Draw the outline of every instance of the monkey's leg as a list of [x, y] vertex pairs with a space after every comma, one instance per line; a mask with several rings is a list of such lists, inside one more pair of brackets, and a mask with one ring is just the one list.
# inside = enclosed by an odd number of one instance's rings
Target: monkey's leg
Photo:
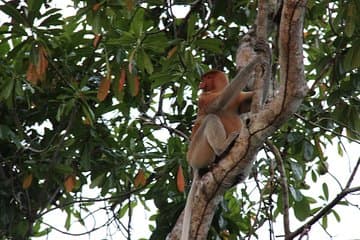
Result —
[[218, 156], [222, 155], [236, 138], [239, 134], [239, 132], [233, 132], [228, 135], [230, 136], [225, 136], [227, 135], [224, 127], [223, 124], [218, 116], [214, 114], [208, 114], [204, 121], [205, 130], [204, 128], [206, 138], [209, 144], [217, 156]]

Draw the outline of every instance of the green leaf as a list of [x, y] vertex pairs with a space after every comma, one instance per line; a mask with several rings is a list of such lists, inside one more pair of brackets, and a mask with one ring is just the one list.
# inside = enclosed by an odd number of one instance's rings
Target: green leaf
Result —
[[341, 221], [341, 218], [339, 214], [333, 209], [330, 211], [332, 212], [334, 216], [338, 223], [339, 222]]
[[54, 171], [61, 174], [65, 175], [68, 174], [73, 173], [74, 170], [73, 169], [71, 166], [63, 164], [56, 164], [54, 168]]
[[138, 9], [135, 14], [131, 22], [130, 27], [130, 31], [134, 33], [137, 38], [138, 38], [142, 35], [143, 31], [144, 18], [144, 14], [145, 12], [143, 8], [138, 8]]
[[29, 26], [29, 25], [27, 21], [22, 15], [19, 11], [10, 4], [6, 4], [4, 5], [0, 5], [0, 10], [1, 10], [8, 15], [13, 18], [16, 22], [20, 24], [24, 24], [25, 26]]
[[344, 67], [346, 71], [351, 71], [349, 70], [355, 69], [360, 67], [360, 41], [355, 41], [357, 42], [354, 42], [352, 47], [348, 49], [348, 50], [345, 55], [344, 60]]
[[28, 9], [33, 12], [38, 12], [40, 10], [41, 6], [42, 5], [44, 1], [34, 0], [27, 0], [28, 5]]
[[322, 219], [322, 225], [324, 229], [327, 229], [328, 225], [328, 219], [326, 214]]
[[92, 24], [93, 30], [95, 34], [101, 34], [102, 21], [102, 17], [100, 13], [101, 12], [97, 12], [94, 17], [93, 19], [93, 23]]
[[322, 186], [323, 191], [325, 199], [326, 200], [330, 199], [329, 198], [329, 192], [328, 187], [326, 183], [323, 183]]
[[81, 107], [86, 118], [89, 122], [92, 127], [95, 120], [95, 115], [91, 108], [86, 101], [81, 101], [80, 104], [81, 102]]
[[[60, 11], [62, 10], [59, 8], [50, 8], [43, 14], [42, 14], [41, 18], [44, 18]], [[76, 20], [73, 21], [76, 22]], [[70, 17], [71, 19], [71, 16]]]
[[187, 41], [190, 42], [192, 40], [195, 28], [195, 24], [197, 19], [196, 15], [193, 13], [192, 13], [189, 18], [187, 24]]
[[11, 59], [16, 58], [18, 54], [21, 54], [23, 50], [24, 48], [25, 50], [28, 46], [29, 48], [31, 43], [32, 45], [32, 40], [29, 38], [27, 38], [27, 39], [16, 45], [7, 55], [8, 58]]
[[194, 41], [195, 46], [196, 46], [202, 49], [208, 50], [215, 53], [221, 53], [222, 51], [222, 46], [223, 44], [221, 40], [217, 39], [209, 38], [205, 38], [207, 39], [201, 39]]
[[356, 18], [354, 17], [356, 13], [356, 7], [353, 2], [349, 2], [351, 3], [348, 5], [346, 17], [345, 31], [345, 35], [350, 38], [351, 37], [353, 36], [355, 30], [356, 24]]
[[337, 148], [339, 156], [341, 156], [342, 158], [343, 154], [343, 149], [340, 141], [339, 143], [338, 141]]
[[6, 125], [0, 124], [0, 139], [7, 140], [13, 142], [20, 148], [21, 146], [20, 141], [17, 135]]
[[152, 74], [154, 70], [153, 65], [150, 59], [150, 58], [143, 49], [140, 52], [140, 57], [141, 55], [140, 59], [142, 59], [145, 70], [146, 68], [147, 73]]
[[29, 224], [28, 221], [24, 220], [20, 220], [17, 224], [15, 230], [16, 228], [15, 233], [15, 235], [19, 237], [20, 235], [22, 239], [23, 238], [24, 238], [29, 228]]
[[322, 207], [316, 207], [312, 209], [311, 210], [311, 215], [314, 215], [322, 209]]
[[85, 222], [81, 215], [81, 212], [77, 211], [76, 210], [73, 214], [77, 219], [81, 225], [85, 226]]
[[123, 46], [131, 46], [136, 42], [136, 38], [133, 33], [128, 32], [124, 31], [120, 31], [120, 37], [118, 38], [114, 38], [108, 39], [106, 40], [106, 44], [110, 45]]
[[348, 71], [352, 69], [352, 65], [353, 57], [355, 52], [353, 47], [349, 49], [348, 50], [346, 54], [345, 53], [344, 62], [344, 67], [346, 71]]
[[167, 72], [153, 72], [155, 73], [150, 76], [150, 80], [152, 80], [152, 88], [157, 88], [164, 84], [172, 82], [175, 82], [177, 78], [172, 75], [171, 73]]
[[157, 53], [163, 53], [169, 45], [168, 39], [167, 39], [166, 35], [162, 32], [161, 32], [157, 34], [146, 35], [146, 37], [143, 41], [142, 46], [148, 53], [149, 51], [147, 50], [153, 51]]
[[15, 79], [12, 79], [8, 78], [4, 81], [6, 82], [1, 86], [2, 89], [0, 93], [0, 99], [6, 99], [10, 98], [11, 95], [13, 91], [15, 82]]
[[52, 229], [49, 227], [45, 228], [44, 229], [44, 230], [38, 232], [34, 232], [34, 237], [38, 237], [47, 236]]
[[303, 139], [303, 135], [297, 132], [291, 132], [287, 134], [286, 137], [286, 138], [289, 143], [295, 143]]
[[307, 141], [304, 141], [304, 159], [307, 161], [311, 161], [313, 157], [314, 152], [314, 148], [312, 144]]
[[118, 218], [121, 219], [125, 214], [128, 210], [129, 208], [129, 204], [125, 204], [119, 211], [118, 214]]
[[316, 182], [317, 180], [317, 175], [313, 169], [311, 172], [311, 177], [313, 182]]
[[329, 95], [331, 96], [328, 96], [327, 102], [329, 106], [333, 106], [334, 105], [340, 101], [341, 95], [340, 91], [337, 90], [333, 92]]
[[54, 25], [52, 26], [57, 25], [62, 25], [63, 23], [63, 21], [59, 19], [63, 16], [59, 13], [57, 13], [52, 15], [51, 15], [45, 19], [40, 23], [40, 26], [44, 26], [48, 27]]
[[338, 205], [347, 206], [349, 206], [349, 202], [346, 200], [338, 202]]
[[103, 174], [98, 175], [95, 179], [91, 181], [90, 186], [91, 190], [92, 189], [96, 187], [100, 187], [102, 186], [105, 179], [105, 173], [101, 173]]
[[306, 197], [303, 197], [302, 200], [294, 203], [294, 212], [295, 216], [298, 220], [303, 221], [310, 216], [311, 212], [310, 210], [310, 206], [308, 201]]
[[128, 84], [131, 95], [132, 96], [134, 97], [135, 96], [138, 94], [138, 89], [137, 82], [139, 81], [135, 79], [138, 77], [133, 74], [128, 74], [127, 77], [127, 84]]
[[353, 69], [358, 68], [360, 68], [360, 41], [356, 41], [353, 46], [355, 54], [354, 52], [352, 60], [352, 65], [351, 65]]
[[357, 136], [352, 130], [353, 130], [357, 131], [360, 127], [360, 114], [358, 108], [354, 106], [350, 105], [348, 105], [346, 113], [346, 120], [345, 120], [347, 124], [345, 125], [349, 126], [346, 128], [347, 134], [347, 136], [354, 138], [358, 137]]
[[300, 191], [296, 189], [292, 186], [289, 186], [289, 189], [292, 196], [296, 202], [301, 201], [303, 198], [303, 196]]
[[68, 211], [67, 216], [64, 226], [67, 230], [69, 230], [71, 226], [71, 213], [69, 212]]
[[167, 154], [170, 156], [175, 154], [179, 152], [181, 148], [182, 144], [182, 143], [178, 137], [171, 137], [168, 139], [167, 150]]
[[302, 180], [303, 178], [303, 174], [304, 176], [302, 165], [299, 164], [295, 162], [291, 161], [290, 160], [290, 165], [293, 173], [295, 177], [298, 180]]

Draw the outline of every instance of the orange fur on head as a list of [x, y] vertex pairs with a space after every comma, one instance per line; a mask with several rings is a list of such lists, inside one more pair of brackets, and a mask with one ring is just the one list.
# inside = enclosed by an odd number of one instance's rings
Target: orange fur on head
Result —
[[[228, 79], [225, 73], [221, 71], [217, 70], [212, 70], [201, 76], [202, 80], [199, 85], [199, 89], [203, 90], [199, 97], [198, 106], [198, 115], [196, 120], [192, 129], [191, 139], [198, 129], [201, 123], [202, 118], [207, 114], [207, 110], [210, 105], [215, 101], [229, 83]], [[228, 109], [234, 112], [238, 111], [238, 115], [247, 111], [248, 111], [253, 93], [251, 92], [239, 92], [238, 97], [233, 100]], [[227, 118], [221, 118], [228, 123]], [[230, 129], [226, 125], [225, 128]]]

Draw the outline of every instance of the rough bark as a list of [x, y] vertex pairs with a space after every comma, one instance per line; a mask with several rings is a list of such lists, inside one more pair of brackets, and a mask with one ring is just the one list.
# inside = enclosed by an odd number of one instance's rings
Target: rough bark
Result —
[[[306, 0], [288, 0], [284, 2], [281, 16], [279, 45], [280, 51], [280, 86], [275, 97], [267, 103], [249, 114], [249, 124], [244, 126], [235, 144], [226, 157], [225, 157], [196, 183], [198, 185], [195, 200], [196, 206], [192, 207], [191, 232], [191, 239], [206, 239], [212, 219], [218, 204], [221, 200], [224, 192], [234, 185], [242, 181], [246, 178], [253, 161], [259, 149], [263, 144], [268, 136], [272, 134], [296, 112], [307, 92], [307, 87], [304, 78], [303, 55], [302, 43], [304, 11]], [[172, 232], [168, 235], [167, 239], [179, 239], [181, 233], [181, 229], [183, 214], [181, 214]]]

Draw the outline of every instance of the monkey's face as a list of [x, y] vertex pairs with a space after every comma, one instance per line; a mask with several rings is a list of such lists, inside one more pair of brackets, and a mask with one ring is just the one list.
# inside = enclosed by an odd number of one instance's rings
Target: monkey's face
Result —
[[214, 70], [207, 73], [202, 76], [202, 81], [200, 82], [199, 89], [201, 89], [205, 92], [214, 91], [220, 91], [224, 89], [228, 84], [228, 80], [226, 76], [223, 72], [215, 70]]
[[199, 85], [199, 89], [204, 90], [202, 91], [207, 92], [213, 90], [214, 90], [214, 83], [213, 76], [211, 74], [207, 74], [202, 77], [202, 80]]

